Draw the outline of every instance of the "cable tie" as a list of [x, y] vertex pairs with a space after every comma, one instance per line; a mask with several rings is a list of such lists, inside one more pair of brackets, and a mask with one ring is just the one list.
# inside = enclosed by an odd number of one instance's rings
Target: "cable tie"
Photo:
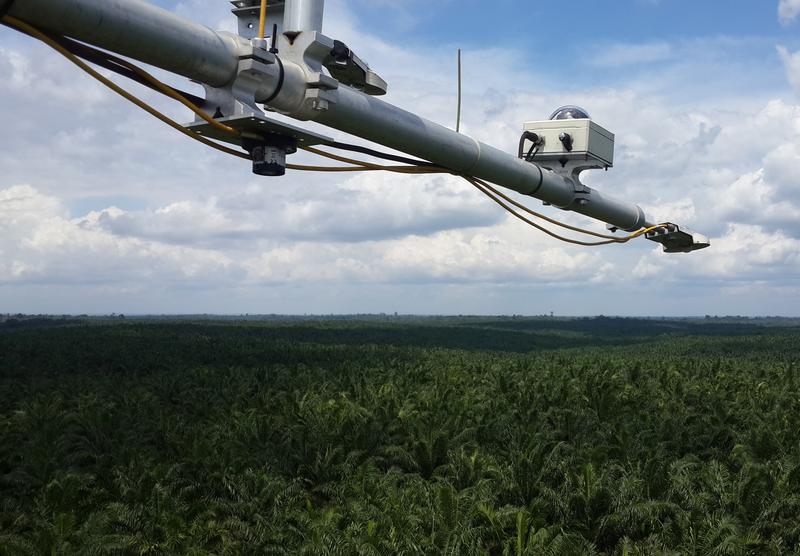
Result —
[[279, 67], [279, 77], [278, 82], [275, 89], [271, 95], [261, 103], [265, 105], [273, 101], [280, 93], [282, 89], [284, 83], [285, 77], [285, 69], [281, 59], [279, 56], [275, 56]]

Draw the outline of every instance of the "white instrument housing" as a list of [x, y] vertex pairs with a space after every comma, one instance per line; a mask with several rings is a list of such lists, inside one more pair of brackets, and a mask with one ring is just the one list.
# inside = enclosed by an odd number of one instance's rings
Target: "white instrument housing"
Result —
[[[582, 164], [569, 164], [573, 167], [579, 166], [583, 169], [606, 169], [613, 166], [615, 135], [589, 119], [563, 119], [559, 120], [533, 121], [524, 123], [524, 130], [532, 132], [539, 136], [541, 143], [532, 160], [547, 168], [563, 167], [572, 162], [578, 162]], [[571, 137], [571, 150], [568, 150], [561, 138], [563, 133]], [[523, 152], [527, 152], [532, 145], [532, 141], [526, 141]]]

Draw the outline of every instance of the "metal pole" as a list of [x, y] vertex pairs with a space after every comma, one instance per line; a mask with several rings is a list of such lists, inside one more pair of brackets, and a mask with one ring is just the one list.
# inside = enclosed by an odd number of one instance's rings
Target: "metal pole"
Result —
[[457, 81], [458, 79], [457, 88], [457, 111], [456, 132], [460, 132], [461, 117], [462, 103], [462, 50], [458, 48], [457, 67]]
[[16, 0], [8, 14], [35, 26], [91, 44], [215, 87], [225, 86], [235, 78], [238, 65], [237, 52], [242, 40], [229, 34], [218, 33], [204, 26], [184, 19], [168, 11], [141, 0]]
[[520, 193], [532, 196], [558, 207], [568, 209], [605, 222], [625, 230], [637, 230], [650, 224], [641, 208], [636, 205], [600, 195], [597, 191], [587, 188], [586, 202], [576, 198], [575, 185], [557, 174], [452, 130], [341, 84], [337, 90], [337, 100], [313, 119], [320, 123], [430, 161], [462, 173], [475, 176]]
[[[462, 173], [472, 175], [562, 208], [571, 210], [603, 221], [625, 230], [636, 230], [650, 223], [637, 205], [601, 196], [598, 192], [583, 187], [581, 196], [576, 195], [576, 185], [562, 176], [521, 160], [514, 156], [344, 85], [334, 89], [335, 100], [324, 109], [310, 112], [304, 103], [309, 86], [307, 68], [284, 59], [285, 72], [280, 80], [280, 92], [269, 105], [300, 119], [311, 119], [328, 126], [438, 164]], [[248, 41], [225, 33], [218, 33], [140, 0], [18, 0], [11, 8], [10, 15], [35, 25], [118, 53], [216, 87], [229, 85], [236, 76], [239, 50]], [[288, 0], [287, 7], [292, 6], [292, 26], [316, 30], [321, 27], [323, 0]], [[264, 75], [257, 101], [264, 101], [275, 92], [279, 82], [277, 74]]]
[[306, 31], [322, 31], [324, 8], [324, 0], [286, 0], [284, 11], [284, 33], [295, 34]]

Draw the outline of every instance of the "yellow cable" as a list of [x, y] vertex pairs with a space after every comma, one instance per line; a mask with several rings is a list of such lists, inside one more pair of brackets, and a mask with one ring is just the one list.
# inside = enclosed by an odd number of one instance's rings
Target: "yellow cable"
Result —
[[135, 65], [122, 59], [117, 59], [116, 62], [120, 63], [150, 83], [161, 92], [179, 102], [189, 109], [199, 117], [217, 129], [233, 136], [239, 137], [242, 134], [237, 130], [218, 121], [212, 116], [190, 101], [185, 97], [147, 72]]
[[668, 227], [670, 225], [667, 223], [662, 223], [657, 225], [656, 225], [645, 228], [633, 233], [628, 236], [629, 239], [634, 239], [646, 234], [657, 229], [662, 228]]
[[[466, 180], [511, 214], [517, 218], [552, 237], [568, 243], [584, 246], [599, 246], [617, 243], [621, 244], [626, 243], [649, 232], [659, 228], [665, 227], [668, 224], [661, 224], [642, 229], [625, 237], [605, 236], [592, 231], [574, 227], [551, 219], [543, 215], [538, 214], [515, 202], [496, 190], [482, 180], [467, 176], [463, 176]], [[516, 212], [514, 209], [505, 204], [501, 198], [506, 200], [530, 213], [556, 225], [582, 233], [599, 237], [605, 237], [609, 240], [598, 242], [585, 242], [564, 237], [557, 234], [535, 223]], [[497, 192], [497, 196], [493, 195], [492, 192]]]
[[[166, 124], [193, 139], [222, 152], [247, 160], [251, 160], [250, 156], [245, 153], [220, 145], [201, 136], [163, 114], [145, 102], [129, 93], [94, 70], [89, 66], [48, 36], [32, 26], [11, 16], [4, 16], [2, 21], [25, 32], [54, 49], [96, 80]], [[226, 132], [239, 135], [238, 131], [214, 121], [212, 117], [184, 97], [143, 70], [134, 65], [120, 59], [128, 68], [145, 78], [161, 90], [168, 93], [170, 97], [179, 101], [212, 125], [216, 124]], [[324, 172], [352, 172], [365, 170], [364, 166], [343, 167], [307, 166], [290, 164], [286, 167], [294, 170]], [[384, 168], [377, 167], [373, 170], [381, 170]]]
[[[585, 246], [597, 246], [618, 243], [624, 243], [666, 225], [662, 224], [640, 230], [628, 236], [621, 238], [602, 234], [563, 223], [536, 212], [513, 200], [483, 180], [469, 176], [461, 176], [483, 193], [515, 217], [554, 238], [568, 243]], [[222, 152], [251, 161], [250, 155], [223, 146], [201, 136], [178, 123], [104, 77], [44, 33], [32, 26], [11, 16], [3, 16], [0, 20], [40, 40], [61, 54], [85, 72], [118, 94], [176, 130], [193, 139]], [[444, 168], [406, 165], [394, 166], [380, 165], [340, 156], [307, 146], [300, 148], [323, 157], [353, 165], [344, 167], [309, 166], [288, 164], [287, 169], [304, 171], [333, 172], [387, 171], [408, 174], [429, 174], [454, 173]], [[145, 79], [162, 92], [181, 103], [211, 125], [229, 134], [240, 136], [239, 132], [233, 128], [217, 122], [214, 118], [170, 87], [132, 63], [119, 59], [118, 62]], [[523, 216], [506, 204], [503, 200], [540, 219], [573, 231], [607, 239], [601, 242], [583, 242], [558, 235]], [[263, 26], [266, 10], [266, 0], [262, 0], [261, 29], [263, 39]]]
[[[491, 198], [486, 189], [531, 215], [566, 229], [607, 240], [603, 242], [576, 242], [577, 244], [590, 246], [617, 243], [625, 243], [663, 225], [656, 226], [641, 230], [629, 236], [623, 237], [612, 236], [573, 226], [548, 217], [532, 210], [510, 198], [483, 180], [468, 176], [461, 176], [477, 187]], [[359, 161], [330, 153], [311, 147], [303, 147], [306, 151], [341, 162], [362, 165], [365, 169], [376, 170], [400, 171], [407, 173], [429, 174], [434, 173], [450, 173], [446, 170], [434, 167], [420, 167], [406, 166], [396, 167], [376, 165], [367, 162]], [[572, 243], [573, 241], [556, 234], [551, 234], [546, 229], [531, 223], [535, 227], [555, 237]], [[504, 208], [508, 209], [507, 205], [500, 203]], [[482, 186], [478, 187], [473, 180]], [[512, 214], [518, 216], [512, 209]]]
[[[228, 148], [202, 137], [163, 114], [145, 102], [129, 93], [94, 70], [89, 66], [48, 36], [32, 26], [11, 16], [5, 16], [2, 20], [40, 40], [57, 51], [88, 74], [112, 90], [176, 130], [206, 145], [221, 151], [244, 159], [251, 160], [250, 156], [245, 153]], [[204, 120], [226, 132], [239, 136], [239, 132], [231, 127], [222, 125], [193, 103], [145, 71], [126, 61], [120, 60], [127, 67], [149, 81], [155, 86], [190, 109]], [[293, 165], [287, 165], [287, 169], [321, 172], [351, 172], [369, 170], [375, 170], [404, 171], [404, 167], [398, 166], [393, 167], [387, 166], [373, 165], [347, 159], [343, 159], [357, 166], [349, 167], [336, 167]], [[338, 160], [340, 157], [307, 147], [307, 150]], [[417, 174], [417, 167], [408, 167]]]
[[304, 165], [286, 164], [287, 169], [302, 171], [325, 172], [352, 172], [375, 171], [380, 171], [384, 168], [366, 168], [359, 166], [345, 166], [341, 167], [319, 166]]
[[603, 234], [577, 227], [558, 221], [538, 212], [532, 210], [504, 194], [483, 180], [475, 178], [478, 183], [496, 195], [527, 213], [550, 223], [570, 230], [604, 239], [613, 240], [617, 240], [621, 239], [620, 237]]
[[[145, 80], [162, 93], [181, 103], [202, 119], [219, 130], [238, 137], [241, 134], [235, 129], [219, 122], [206, 112], [179, 93], [173, 88], [159, 80], [149, 73], [138, 66], [122, 58], [111, 56], [113, 62], [126, 68]], [[14, 18], [11, 16], [7, 16], [11, 24], [28, 33], [34, 35], [36, 39], [43, 40], [42, 35], [50, 40], [50, 37], [26, 23]], [[33, 31], [39, 31], [35, 34]], [[45, 41], [49, 45], [49, 41]], [[64, 53], [60, 49], [59, 52]]]
[[[663, 225], [645, 229], [625, 237], [619, 237], [602, 234], [563, 223], [531, 210], [507, 196], [482, 180], [468, 176], [461, 176], [497, 203], [511, 214], [550, 236], [565, 242], [585, 246], [599, 246], [617, 243], [625, 243]], [[357, 166], [347, 170], [358, 171], [384, 170], [418, 174], [449, 173], [447, 170], [434, 167], [390, 166], [376, 165], [368, 162], [360, 161], [326, 152], [312, 147], [302, 147], [306, 151], [341, 162], [361, 165], [361, 169]], [[605, 239], [607, 241], [597, 242], [584, 242], [560, 236], [520, 215], [499, 199], [492, 195], [492, 193], [534, 216], [553, 224], [563, 227], [570, 230]]]
[[567, 243], [583, 246], [598, 246], [607, 245], [615, 243], [624, 243], [628, 240], [619, 238], [600, 242], [586, 242], [575, 240], [559, 235], [536, 223], [522, 215], [506, 204], [500, 198], [496, 197], [488, 190], [472, 178], [465, 176], [463, 177], [480, 191], [512, 215], [517, 218], [540, 231], [554, 238]]
[[48, 45], [95, 79], [121, 96], [166, 124], [189, 137], [224, 153], [241, 158], [250, 160], [249, 156], [245, 153], [228, 148], [202, 137], [191, 131], [131, 94], [100, 74], [45, 34], [26, 23], [11, 16], [3, 16], [2, 21], [27, 33]]
[[347, 164], [352, 164], [360, 166], [364, 169], [389, 171], [399, 173], [418, 174], [450, 173], [450, 171], [443, 168], [428, 166], [402, 165], [396, 166], [381, 165], [340, 156], [308, 146], [303, 146], [302, 149], [317, 155]]
[[599, 233], [589, 230], [573, 226], [550, 218], [542, 214], [536, 212], [515, 201], [498, 190], [483, 180], [475, 178], [479, 183], [497, 195], [526, 212], [541, 219], [564, 228], [570, 230], [600, 238], [626, 242], [654, 230], [668, 225], [664, 223], [642, 229], [623, 238]]
[[266, 24], [267, 0], [261, 0], [261, 5], [259, 22], [258, 37], [262, 39], [266, 38]]

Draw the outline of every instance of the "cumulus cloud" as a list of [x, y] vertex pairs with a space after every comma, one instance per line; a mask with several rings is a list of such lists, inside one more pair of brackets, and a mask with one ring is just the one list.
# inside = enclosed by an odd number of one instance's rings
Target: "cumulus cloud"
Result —
[[777, 48], [779, 55], [784, 65], [788, 80], [796, 90], [800, 91], [800, 51], [792, 53], [785, 47], [779, 45]]
[[225, 278], [231, 266], [229, 258], [222, 253], [196, 248], [171, 246], [135, 238], [122, 238], [106, 232], [86, 226], [84, 221], [68, 219], [61, 203], [55, 198], [42, 194], [30, 186], [22, 185], [0, 190], [0, 283], [81, 283], [85, 282], [123, 284], [156, 278], [160, 281], [206, 280]]
[[[721, 288], [782, 284], [798, 274], [800, 195], [800, 107], [776, 94], [752, 94], [737, 87], [715, 87], [729, 93], [696, 94], [699, 84], [738, 75], [721, 55], [709, 62], [707, 44], [650, 43], [619, 46], [610, 58], [593, 59], [596, 65], [630, 71], [611, 85], [592, 87], [560, 85], [530, 72], [520, 73], [527, 52], [496, 48], [464, 52], [493, 64], [467, 64], [464, 131], [512, 153], [523, 121], [545, 116], [565, 101], [586, 105], [600, 123], [617, 133], [616, 167], [611, 172], [586, 174], [587, 181], [609, 195], [639, 202], [657, 219], [677, 221], [712, 236], [715, 245], [700, 256], [666, 256], [645, 240], [597, 250], [562, 245], [512, 220], [458, 178], [367, 174], [348, 177], [293, 173], [280, 180], [261, 180], [250, 175], [248, 166], [186, 141], [77, 74], [59, 58], [32, 48], [0, 47], [0, 96], [4, 133], [0, 135], [0, 297], [7, 307], [36, 284], [62, 285], [64, 289], [51, 288], [77, 312], [100, 290], [138, 293], [131, 305], [141, 311], [197, 309], [188, 290], [210, 292], [201, 306], [224, 312], [233, 299], [250, 310], [331, 311], [401, 309], [415, 297], [414, 311], [531, 310], [563, 293], [562, 303], [579, 312], [647, 312], [627, 297], [640, 278], [659, 285], [662, 299], [682, 299], [686, 282], [711, 282]], [[344, 2], [331, 2], [325, 29], [345, 40], [390, 81], [390, 101], [447, 125], [454, 122], [453, 51], [448, 45], [419, 48], [387, 42], [363, 30]], [[230, 21], [225, 4], [185, 0], [178, 9], [213, 26]], [[550, 215], [603, 232], [604, 227], [581, 216], [544, 208]], [[151, 95], [149, 99], [178, 119], [187, 119], [185, 111]], [[779, 49], [790, 76], [797, 55]], [[672, 63], [668, 72], [648, 70], [646, 62]], [[665, 304], [669, 311], [688, 312], [684, 306]], [[114, 199], [137, 198], [137, 208]], [[175, 286], [167, 296], [148, 293]], [[308, 155], [297, 155], [300, 164], [313, 161]], [[42, 114], [41, 98], [48, 98], [47, 113]], [[791, 298], [780, 306], [799, 308]], [[726, 43], [720, 52], [739, 47]]]
[[360, 242], [410, 235], [428, 235], [445, 229], [490, 226], [499, 222], [503, 216], [463, 180], [448, 176], [422, 176], [413, 178], [391, 174], [370, 173], [357, 176], [327, 187], [292, 187], [288, 189], [259, 184], [246, 187], [234, 187], [232, 191], [205, 199], [174, 202], [159, 208], [140, 211], [124, 211], [114, 207], [91, 213], [83, 221], [86, 225], [124, 236], [146, 237], [172, 243], [193, 243], [216, 244], [226, 241], [242, 241], [264, 239], [282, 240]]
[[779, 0], [778, 14], [780, 22], [785, 25], [791, 23], [800, 13], [800, 0]]
[[800, 218], [800, 206], [779, 194], [779, 188], [765, 180], [765, 172], [762, 168], [754, 172], [740, 177], [730, 186], [723, 190], [724, 194], [720, 198], [717, 208], [719, 216], [725, 219], [741, 222], [758, 222], [771, 227], [795, 227], [796, 223]]
[[634, 270], [634, 275], [639, 278], [650, 278], [661, 275], [679, 276], [675, 271], [681, 269], [680, 275], [682, 280], [712, 279], [721, 283], [730, 280], [732, 284], [761, 283], [777, 279], [782, 282], [785, 275], [796, 276], [800, 269], [800, 240], [780, 231], [768, 232], [761, 226], [742, 224], [730, 224], [723, 235], [714, 239], [714, 249], [704, 251], [703, 256], [679, 259], [666, 256], [640, 258]]
[[[598, 256], [586, 253], [570, 253], [542, 242], [533, 243], [520, 236], [516, 223], [506, 223], [488, 231], [480, 229], [435, 232], [429, 236], [410, 235], [394, 239], [342, 244], [318, 238], [313, 241], [284, 242], [272, 240], [261, 243], [251, 242], [236, 246], [203, 247], [180, 245], [152, 237], [159, 234], [141, 233], [136, 237], [111, 230], [107, 221], [122, 219], [127, 213], [114, 207], [71, 220], [59, 201], [28, 186], [15, 186], [0, 191], [0, 282], [32, 282], [67, 283], [89, 281], [123, 286], [143, 280], [162, 282], [190, 281], [210, 287], [229, 286], [236, 281], [253, 284], [273, 283], [380, 282], [444, 282], [504, 283], [514, 280], [536, 283], [596, 279], [604, 269]], [[154, 214], [184, 213], [179, 217], [195, 222], [212, 234], [235, 229], [235, 225], [217, 213], [218, 205], [214, 203], [205, 207], [171, 206], [155, 210]]]
[[613, 44], [599, 50], [590, 60], [595, 65], [599, 67], [617, 67], [635, 64], [640, 64], [656, 62], [667, 60], [673, 56], [673, 48], [669, 43], [661, 42], [656, 43], [630, 44]]

